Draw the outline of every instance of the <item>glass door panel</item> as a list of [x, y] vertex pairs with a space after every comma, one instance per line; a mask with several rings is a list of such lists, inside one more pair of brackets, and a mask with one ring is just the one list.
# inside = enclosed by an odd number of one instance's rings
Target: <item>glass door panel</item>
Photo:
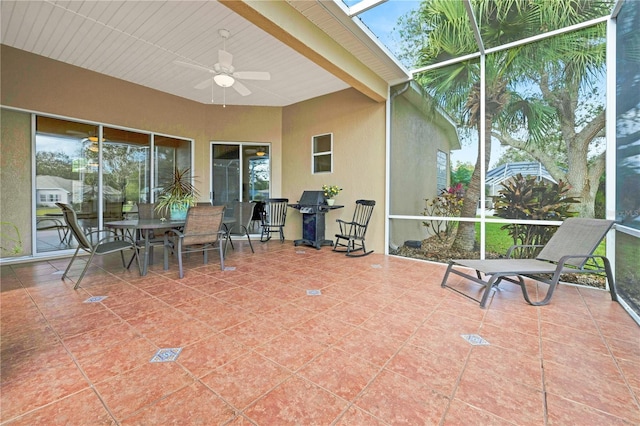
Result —
[[212, 190], [211, 197], [214, 204], [222, 204], [237, 200], [242, 201], [248, 201], [263, 200], [269, 197], [270, 183], [270, 165], [269, 160], [270, 150], [268, 145], [246, 144], [212, 144], [212, 159], [211, 182]]
[[269, 146], [261, 146], [243, 145], [242, 153], [243, 155], [243, 168], [242, 172], [243, 182], [242, 201], [262, 201], [269, 198], [270, 186], [270, 164], [269, 160], [270, 154]]
[[174, 169], [184, 170], [191, 167], [191, 142], [187, 140], [158, 135], [154, 135], [154, 165], [155, 171], [153, 183], [153, 200], [150, 202], [154, 202], [160, 194], [165, 183], [173, 177]]
[[213, 146], [212, 189], [211, 199], [214, 204], [224, 204], [230, 201], [239, 200], [240, 196], [239, 186], [240, 174], [240, 147], [237, 145], [229, 145], [217, 144]]
[[68, 234], [61, 211], [55, 203], [71, 204], [78, 214], [80, 220], [89, 227], [97, 218], [98, 170], [98, 146], [97, 142], [98, 126], [47, 117], [37, 116], [36, 121], [35, 154], [36, 171], [35, 194], [35, 252], [40, 253], [70, 248], [75, 243]]
[[136, 211], [135, 207], [138, 202], [148, 199], [148, 183], [150, 135], [132, 131], [105, 127], [103, 131], [102, 151], [103, 167], [103, 182], [102, 186], [103, 204], [103, 221], [122, 220], [131, 210]]

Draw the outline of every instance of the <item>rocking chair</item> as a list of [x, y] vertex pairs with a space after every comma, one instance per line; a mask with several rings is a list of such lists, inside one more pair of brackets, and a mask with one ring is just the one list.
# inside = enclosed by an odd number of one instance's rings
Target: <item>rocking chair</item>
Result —
[[[337, 252], [345, 252], [348, 257], [358, 257], [368, 255], [374, 251], [367, 251], [365, 247], [365, 236], [368, 226], [375, 204], [375, 200], [357, 200], [355, 209], [352, 221], [348, 222], [338, 219], [337, 220], [340, 227], [340, 232], [335, 235], [336, 239], [333, 250]], [[354, 254], [354, 252], [362, 251], [363, 252]]]

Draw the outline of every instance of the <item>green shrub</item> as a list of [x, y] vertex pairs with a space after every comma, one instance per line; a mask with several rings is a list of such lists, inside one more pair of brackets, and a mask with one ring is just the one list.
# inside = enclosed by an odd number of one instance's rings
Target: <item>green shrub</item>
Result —
[[[422, 215], [425, 216], [448, 217], [460, 217], [463, 201], [463, 185], [459, 183], [455, 186], [447, 189], [443, 189], [438, 197], [433, 200], [425, 199], [426, 205]], [[434, 232], [434, 233], [440, 240], [444, 240], [451, 236], [453, 232], [457, 227], [458, 221], [445, 221], [431, 220], [429, 221], [424, 221], [423, 225]]]
[[[576, 214], [571, 211], [571, 205], [579, 202], [577, 198], [568, 196], [569, 187], [563, 180], [556, 184], [548, 184], [538, 180], [536, 176], [530, 176], [524, 177], [519, 173], [511, 180], [501, 184], [502, 188], [499, 192], [500, 196], [495, 203], [495, 212], [496, 216], [507, 219], [533, 220], [561, 221]], [[513, 245], [544, 245], [556, 231], [555, 227], [540, 225], [532, 225], [512, 223], [502, 226], [501, 230], [507, 230], [513, 241]], [[535, 256], [539, 250], [534, 248], [520, 248], [512, 255], [523, 258]]]

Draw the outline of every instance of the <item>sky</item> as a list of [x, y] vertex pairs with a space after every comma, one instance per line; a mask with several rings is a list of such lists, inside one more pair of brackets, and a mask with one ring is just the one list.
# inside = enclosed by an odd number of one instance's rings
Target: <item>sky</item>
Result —
[[[399, 38], [396, 34], [397, 23], [399, 18], [410, 11], [418, 8], [420, 1], [408, 0], [388, 0], [387, 2], [380, 4], [373, 8], [359, 15], [362, 21], [378, 38], [391, 52], [397, 55], [397, 42]], [[360, 0], [344, 0], [344, 3], [350, 6], [357, 4]]]

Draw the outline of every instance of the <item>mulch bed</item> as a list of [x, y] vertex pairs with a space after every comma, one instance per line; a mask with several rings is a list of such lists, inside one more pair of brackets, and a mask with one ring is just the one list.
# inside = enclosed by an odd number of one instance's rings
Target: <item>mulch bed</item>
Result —
[[[446, 239], [441, 239], [436, 236], [432, 236], [422, 241], [421, 248], [415, 248], [404, 245], [390, 253], [399, 256], [425, 260], [443, 263], [447, 263], [452, 259], [479, 259], [479, 251], [467, 251], [454, 249], [451, 247], [453, 242], [453, 237]], [[564, 275], [560, 277], [562, 282], [575, 284], [605, 289], [605, 279], [603, 276], [587, 274], [576, 274], [574, 275]], [[506, 257], [503, 253], [486, 252], [486, 259], [496, 259]]]

